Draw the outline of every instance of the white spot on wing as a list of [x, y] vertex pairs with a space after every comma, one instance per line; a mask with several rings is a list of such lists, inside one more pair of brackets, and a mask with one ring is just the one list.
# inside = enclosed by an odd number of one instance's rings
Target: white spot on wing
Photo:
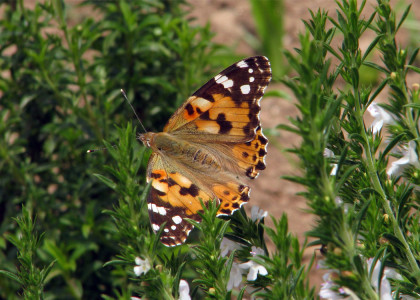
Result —
[[151, 205], [151, 210], [156, 213], [158, 213], [158, 211], [157, 207], [153, 202]]
[[255, 78], [251, 76], [249, 79], [250, 82], [254, 82]]
[[161, 215], [166, 215], [166, 209], [163, 207], [156, 206], [154, 203], [149, 203], [148, 205], [148, 209], [154, 212], [155, 213], [157, 213]]
[[174, 225], [172, 225], [171, 228], [172, 230], [176, 230], [176, 226]]
[[152, 228], [154, 231], [158, 231], [160, 228], [160, 226], [156, 224], [152, 224]]
[[250, 90], [250, 85], [243, 85], [240, 87], [242, 94], [249, 94]]
[[226, 81], [222, 83], [224, 87], [225, 88], [229, 88], [233, 86], [233, 81], [229, 79], [229, 80]]
[[166, 215], [166, 209], [163, 207], [157, 207], [158, 213], [161, 215]]
[[173, 222], [176, 224], [180, 224], [182, 222], [182, 218], [181, 217], [177, 215], [177, 216], [172, 217]]
[[253, 73], [253, 69], [251, 68], [249, 68], [248, 71], [249, 73]]
[[220, 76], [220, 74], [215, 77], [215, 79], [216, 83], [221, 84], [225, 87], [223, 88], [229, 88], [233, 86], [233, 81], [227, 77], [225, 76]]
[[216, 83], [220, 83], [219, 84], [223, 82], [228, 80], [229, 79], [225, 76], [221, 76], [220, 74], [215, 77]]
[[248, 65], [245, 61], [241, 61], [237, 63], [237, 67], [242, 68], [248, 67]]
[[168, 233], [166, 232], [169, 232], [169, 229], [165, 228], [164, 231], [164, 232]]

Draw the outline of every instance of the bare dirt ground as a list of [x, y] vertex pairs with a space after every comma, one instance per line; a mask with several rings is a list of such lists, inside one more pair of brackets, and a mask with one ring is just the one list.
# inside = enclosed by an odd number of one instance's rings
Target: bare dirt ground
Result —
[[[304, 198], [296, 195], [303, 187], [282, 179], [281, 176], [299, 174], [299, 170], [296, 157], [286, 153], [284, 149], [297, 145], [300, 141], [296, 135], [281, 130], [279, 137], [271, 137], [266, 163], [268, 168], [261, 173], [258, 179], [252, 183], [251, 202], [248, 209], [253, 205], [257, 205], [278, 219], [284, 213], [287, 213], [289, 222], [289, 230], [300, 238], [301, 244], [305, 239], [305, 232], [310, 230], [315, 222], [314, 217], [304, 211], [307, 207]], [[249, 0], [189, 0], [192, 10], [191, 15], [196, 18], [197, 23], [203, 25], [209, 21], [212, 31], [216, 33], [214, 41], [234, 48], [237, 53], [241, 53], [244, 57], [255, 55], [252, 48], [247, 44], [244, 38], [247, 32], [255, 33], [255, 27], [251, 12]], [[299, 33], [305, 32], [302, 20], [310, 18], [309, 9], [315, 11], [319, 8], [329, 11], [330, 16], [335, 17], [336, 3], [331, 0], [284, 0], [284, 29], [283, 46], [290, 51], [299, 45]], [[293, 118], [297, 116], [298, 112], [294, 105], [294, 101], [270, 98], [264, 98], [261, 103], [262, 107], [261, 116], [263, 128], [273, 128], [277, 125], [283, 123], [289, 124], [288, 118]], [[314, 265], [310, 277], [311, 285], [319, 286], [322, 280], [322, 270], [317, 270]], [[412, 4], [412, 15], [416, 20], [420, 20], [420, 1], [413, 0], [404, 2]], [[309, 262], [314, 252], [321, 258], [316, 246], [305, 250], [305, 262]], [[403, 30], [398, 36], [398, 42], [404, 45], [408, 43], [409, 34]], [[376, 0], [368, 0], [365, 10], [366, 15], [372, 13]], [[367, 35], [360, 43], [362, 50], [366, 48], [372, 40], [372, 35]], [[403, 1], [391, 1], [391, 5], [406, 8]], [[287, 90], [283, 85], [275, 83], [268, 88]], [[413, 82], [420, 82], [418, 75], [408, 79]], [[387, 99], [384, 93], [382, 101]], [[404, 10], [400, 9], [400, 16]], [[266, 223], [270, 225], [270, 220]]]

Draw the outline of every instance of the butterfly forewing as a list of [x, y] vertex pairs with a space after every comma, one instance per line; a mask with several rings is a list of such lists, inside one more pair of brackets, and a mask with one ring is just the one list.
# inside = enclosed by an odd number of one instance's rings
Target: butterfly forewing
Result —
[[220, 204], [218, 215], [230, 215], [248, 201], [250, 189], [244, 182], [245, 177], [253, 179], [265, 168], [265, 159], [267, 141], [262, 132], [259, 116], [260, 108], [259, 103], [271, 78], [271, 71], [268, 59], [262, 56], [256, 56], [241, 61], [229, 67], [213, 78], [191, 96], [172, 116], [165, 127], [163, 133], [148, 133], [139, 136], [143, 143], [154, 151], [149, 161], [147, 179], [152, 182], [148, 202], [148, 207], [152, 228], [156, 232], [163, 228], [161, 238], [162, 243], [167, 246], [174, 246], [184, 243], [193, 226], [184, 219], [188, 218], [200, 221], [199, 213], [202, 209], [200, 199], [206, 204], [216, 198]]
[[229, 67], [213, 78], [202, 87], [195, 92], [176, 112], [165, 127], [164, 131], [171, 132], [177, 135], [192, 135], [192, 139], [197, 138], [199, 133], [203, 136], [199, 139], [208, 139], [213, 142], [216, 134], [218, 142], [230, 142], [249, 141], [255, 134], [255, 130], [259, 124], [260, 100], [271, 79], [271, 70], [269, 62], [267, 58], [262, 56], [258, 56], [245, 59]]

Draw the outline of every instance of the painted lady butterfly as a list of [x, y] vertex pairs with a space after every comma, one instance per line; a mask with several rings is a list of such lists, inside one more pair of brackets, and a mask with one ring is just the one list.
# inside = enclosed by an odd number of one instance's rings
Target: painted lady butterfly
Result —
[[193, 94], [171, 117], [162, 132], [140, 134], [139, 138], [145, 146], [152, 148], [153, 152], [149, 160], [147, 171], [147, 182], [152, 181], [150, 193], [148, 197], [148, 208], [152, 228], [156, 232], [165, 224], [160, 239], [165, 246], [175, 246], [184, 243], [193, 226], [183, 218], [188, 218], [200, 221], [199, 213], [202, 209], [199, 199], [206, 203], [216, 198], [221, 205], [217, 215], [230, 215], [248, 201], [250, 189], [244, 182], [245, 177], [256, 178], [260, 170], [264, 170], [267, 140], [262, 133], [259, 116], [260, 108], [259, 103], [271, 78], [271, 70], [269, 60], [263, 56], [256, 56], [240, 61], [221, 72]]

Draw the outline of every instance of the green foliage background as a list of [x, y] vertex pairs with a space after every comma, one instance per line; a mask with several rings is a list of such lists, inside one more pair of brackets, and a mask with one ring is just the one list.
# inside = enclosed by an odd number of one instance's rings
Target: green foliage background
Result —
[[[0, 25], [0, 299], [129, 299], [133, 295], [156, 299], [178, 299], [180, 279], [189, 280], [192, 298], [241, 299], [246, 292], [265, 299], [315, 299], [315, 290], [309, 286], [308, 273], [314, 263], [302, 264], [303, 247], [288, 230], [287, 216], [273, 220], [274, 228], [265, 227], [263, 218], [251, 219], [242, 208], [230, 218], [216, 218], [217, 205], [209, 205], [188, 244], [173, 248], [164, 247], [150, 228], [145, 202], [148, 188], [143, 184], [146, 153], [136, 140], [133, 113], [119, 93], [122, 87], [149, 130], [160, 130], [172, 112], [208, 78], [206, 71], [217, 61], [219, 71], [223, 56], [216, 54], [221, 47], [212, 43], [209, 27], [192, 26], [186, 18], [184, 1], [150, 0], [84, 1], [76, 8], [65, 7], [66, 1], [52, 0], [36, 4], [33, 9], [25, 8], [23, 0], [1, 4], [3, 14]], [[261, 45], [255, 47], [271, 58], [274, 75], [279, 76], [289, 68], [294, 69], [295, 77], [282, 80], [296, 96], [300, 116], [279, 127], [300, 136], [302, 142], [288, 151], [298, 156], [303, 175], [286, 177], [305, 186], [304, 196], [318, 223], [307, 233], [322, 250], [323, 264], [334, 276], [326, 281], [331, 286], [326, 292], [338, 297], [351, 295], [360, 299], [379, 299], [383, 289], [377, 287], [380, 280], [390, 280], [394, 299], [420, 296], [419, 191], [419, 160], [406, 162], [400, 174], [387, 174], [390, 156], [403, 157], [409, 144], [412, 148], [411, 157], [418, 157], [420, 108], [419, 84], [407, 85], [408, 72], [420, 73], [417, 58], [420, 48], [401, 48], [395, 38], [411, 8], [406, 6], [398, 19], [388, 0], [378, 0], [374, 13], [364, 16], [366, 1], [338, 0], [334, 17], [323, 11], [311, 12], [311, 20], [304, 21], [306, 32], [300, 35], [300, 48], [285, 53], [290, 67], [283, 68], [281, 51], [282, 19], [276, 15], [282, 7], [281, 1], [270, 0], [261, 5], [256, 1], [251, 1]], [[380, 107], [393, 119], [375, 135], [364, 120], [368, 108], [385, 91], [387, 100]], [[240, 288], [228, 290], [232, 269], [245, 264], [265, 269], [265, 275], [245, 281], [245, 272], [239, 274]], [[151, 268], [140, 276], [133, 276], [135, 256], [149, 262]], [[237, 246], [228, 256], [221, 256], [221, 245], [227, 238]], [[89, 16], [69, 26], [70, 14], [84, 11]], [[366, 50], [360, 48], [361, 37], [366, 31], [374, 34]], [[368, 264], [369, 259], [380, 267], [378, 280], [373, 280], [375, 271]], [[99, 148], [104, 144], [107, 150], [86, 155], [86, 149]], [[272, 254], [268, 254], [266, 239], [276, 246]], [[372, 53], [380, 57], [381, 63], [369, 61]], [[386, 277], [389, 270], [399, 273], [399, 278]], [[324, 156], [326, 147], [334, 152], [333, 158]], [[231, 64], [233, 55], [227, 51], [224, 57]], [[277, 37], [267, 39], [273, 27]], [[270, 91], [271, 96], [285, 95], [278, 91]], [[331, 173], [334, 163], [338, 171]]]
[[[35, 232], [45, 233], [41, 242], [31, 255], [35, 266], [28, 263], [27, 268], [48, 266], [55, 259], [55, 263], [45, 282], [48, 286], [48, 294], [62, 299], [73, 298], [98, 299], [100, 293], [109, 294], [115, 286], [121, 286], [128, 276], [110, 267], [103, 268], [103, 264], [118, 253], [120, 236], [111, 218], [101, 211], [113, 208], [118, 198], [91, 173], [103, 173], [103, 166], [113, 160], [107, 152], [85, 153], [88, 148], [101, 148], [104, 139], [116, 141], [116, 124], [123, 126], [133, 118], [133, 113], [120, 94], [120, 89], [124, 88], [130, 100], [148, 129], [160, 129], [171, 113], [206, 78], [203, 73], [209, 66], [209, 62], [217, 46], [210, 42], [211, 34], [207, 27], [192, 27], [186, 19], [184, 1], [93, 1], [79, 2], [81, 7], [72, 7], [77, 12], [90, 11], [81, 22], [72, 26], [68, 25], [68, 15], [75, 14], [63, 1], [54, 0], [36, 4], [32, 10], [24, 6], [24, 0], [6, 2], [0, 6], [3, 12], [0, 22], [0, 119], [0, 268], [16, 274], [16, 249], [6, 237], [18, 237], [22, 233], [12, 218], [21, 215], [22, 205], [36, 218]], [[0, 276], [0, 298], [11, 298], [19, 293], [19, 283]], [[142, 183], [144, 179], [141, 171], [136, 179]]]

